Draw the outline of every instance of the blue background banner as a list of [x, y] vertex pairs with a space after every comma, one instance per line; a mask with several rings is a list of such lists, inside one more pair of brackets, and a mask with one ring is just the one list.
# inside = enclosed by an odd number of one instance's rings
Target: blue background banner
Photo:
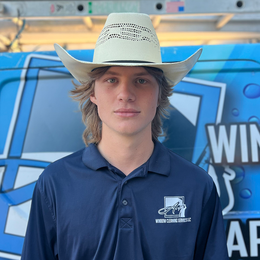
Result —
[[[198, 62], [192, 70], [175, 88], [170, 100], [172, 107], [169, 111], [169, 118], [163, 122], [166, 137], [159, 139], [162, 143], [180, 155], [198, 165], [210, 174], [216, 185], [220, 198], [224, 215], [228, 249], [230, 259], [242, 260], [259, 258], [260, 233], [260, 211], [259, 207], [260, 195], [258, 188], [260, 180], [260, 44], [244, 45], [197, 46], [187, 47], [169, 47], [161, 48], [163, 62], [176, 62], [187, 58], [199, 48], [203, 47], [203, 52]], [[36, 182], [43, 169], [51, 162], [84, 147], [81, 136], [84, 129], [77, 104], [69, 98], [69, 92], [73, 86], [71, 82], [72, 78], [57, 57], [55, 52], [36, 53], [0, 53], [0, 222], [0, 259], [19, 259], [21, 252], [29, 214], [32, 194]], [[69, 51], [77, 59], [92, 61], [93, 49], [83, 51]]]

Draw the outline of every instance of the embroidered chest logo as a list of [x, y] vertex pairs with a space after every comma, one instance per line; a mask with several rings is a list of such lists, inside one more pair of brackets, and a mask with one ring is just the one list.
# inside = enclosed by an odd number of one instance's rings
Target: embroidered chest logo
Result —
[[185, 203], [185, 197], [183, 196], [165, 196], [164, 199], [164, 208], [162, 208], [158, 210], [158, 214], [162, 215], [165, 217], [160, 219], [155, 219], [156, 224], [157, 223], [180, 223], [191, 222], [191, 217], [185, 217], [185, 212], [187, 207]]

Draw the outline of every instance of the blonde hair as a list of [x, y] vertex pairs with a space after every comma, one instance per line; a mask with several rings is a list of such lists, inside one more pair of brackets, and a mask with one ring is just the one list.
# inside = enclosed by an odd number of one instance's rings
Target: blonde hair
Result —
[[[76, 85], [73, 81], [75, 88], [71, 92], [71, 97], [75, 100], [79, 102], [79, 106], [82, 113], [82, 120], [86, 126], [82, 136], [85, 143], [87, 147], [90, 143], [99, 143], [102, 137], [102, 123], [98, 113], [96, 105], [90, 101], [90, 96], [94, 94], [95, 80], [103, 76], [110, 67], [102, 67], [96, 69], [89, 73], [89, 81], [80, 85]], [[155, 78], [159, 86], [159, 90], [158, 105], [155, 116], [152, 122], [152, 135], [153, 139], [158, 140], [158, 137], [163, 135], [162, 132], [162, 118], [166, 118], [168, 114], [167, 110], [170, 106], [169, 98], [172, 94], [173, 86], [169, 84], [162, 71], [159, 69], [151, 67], [143, 67]]]

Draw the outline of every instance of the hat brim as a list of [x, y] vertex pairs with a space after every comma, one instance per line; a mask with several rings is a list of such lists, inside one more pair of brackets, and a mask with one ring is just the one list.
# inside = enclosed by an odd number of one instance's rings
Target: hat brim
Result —
[[125, 62], [127, 63], [121, 62], [112, 62], [96, 63], [85, 61], [78, 60], [73, 57], [65, 50], [58, 44], [54, 44], [54, 47], [60, 59], [64, 65], [69, 71], [75, 79], [82, 83], [88, 82], [89, 78], [88, 74], [94, 69], [101, 67], [114, 66], [129, 66], [152, 67], [160, 69], [164, 72], [165, 77], [169, 80], [170, 84], [175, 85], [181, 81], [193, 67], [199, 58], [202, 52], [201, 48], [195, 52], [195, 53], [185, 60], [180, 62], [166, 63], [145, 63]]

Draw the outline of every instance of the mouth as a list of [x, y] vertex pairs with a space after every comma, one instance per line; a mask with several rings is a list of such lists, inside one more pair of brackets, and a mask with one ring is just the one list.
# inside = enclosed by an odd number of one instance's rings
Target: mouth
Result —
[[120, 108], [122, 109], [118, 109], [113, 112], [118, 116], [123, 117], [133, 117], [138, 115], [139, 113], [140, 115], [140, 111], [134, 109], [130, 109]]

